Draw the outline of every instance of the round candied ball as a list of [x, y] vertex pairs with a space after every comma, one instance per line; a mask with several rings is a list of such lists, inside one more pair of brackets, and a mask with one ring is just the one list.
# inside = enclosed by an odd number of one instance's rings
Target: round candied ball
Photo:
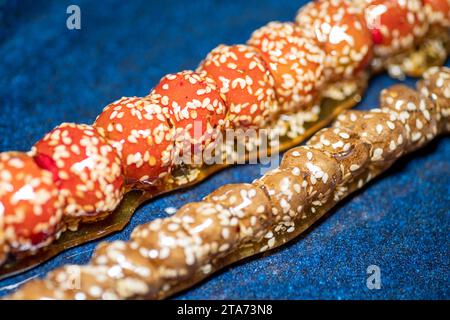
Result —
[[239, 228], [238, 219], [232, 215], [230, 211], [220, 205], [203, 201], [199, 202], [189, 203], [180, 208], [174, 217], [180, 220], [184, 229], [200, 243], [200, 251], [196, 254], [206, 260], [211, 255], [220, 255], [227, 252], [238, 244], [239, 238]]
[[296, 19], [297, 24], [311, 36], [319, 41], [322, 45], [326, 53], [325, 62], [326, 67], [325, 71], [328, 79], [333, 81], [343, 78], [353, 78], [366, 67], [372, 58], [373, 50], [373, 43], [370, 31], [366, 25], [363, 12], [354, 5], [346, 0], [339, 0], [333, 1], [322, 0], [311, 2], [299, 10]]
[[128, 183], [140, 182], [153, 184], [158, 182], [170, 172], [173, 166], [173, 146], [174, 148], [173, 129], [169, 124], [166, 116], [163, 112], [162, 107], [154, 100], [135, 97], [124, 97], [119, 100], [108, 105], [97, 118], [94, 124], [95, 127], [103, 129], [105, 135], [111, 144], [116, 148], [122, 159], [125, 177]]
[[439, 25], [445, 28], [450, 28], [450, 0], [423, 0], [423, 2], [427, 19], [430, 25]]
[[269, 197], [272, 205], [272, 212], [277, 223], [290, 222], [294, 218], [303, 212], [307, 197], [307, 193], [305, 188], [304, 177], [303, 173], [297, 168], [277, 168], [267, 173], [262, 177], [254, 182], [254, 184], [263, 189]]
[[10, 300], [58, 300], [69, 299], [72, 298], [63, 291], [59, 289], [56, 289], [48, 285], [48, 281], [45, 279], [33, 279], [28, 281], [16, 291], [11, 294], [8, 298]]
[[431, 98], [435, 99], [433, 95], [439, 98], [450, 100], [450, 68], [446, 67], [432, 67], [427, 70], [423, 75], [423, 83], [429, 90], [431, 94]]
[[268, 65], [275, 80], [275, 89], [280, 108], [285, 112], [292, 113], [311, 108], [324, 82], [324, 74], [323, 66], [325, 55], [323, 51], [315, 40], [303, 35], [301, 31], [295, 24], [291, 23], [272, 22], [267, 25], [255, 31], [247, 43], [257, 48], [262, 52], [262, 56]]
[[195, 156], [202, 156], [204, 150], [209, 147], [213, 147], [217, 136], [225, 126], [225, 119], [227, 112], [226, 106], [224, 100], [217, 87], [215, 81], [203, 73], [196, 73], [192, 71], [183, 71], [178, 73], [164, 76], [156, 87], [151, 92], [152, 97], [159, 100], [164, 110], [167, 109], [167, 113], [171, 124], [175, 129], [175, 151], [177, 156], [180, 156], [187, 152]]
[[450, 131], [450, 123], [449, 119], [450, 115], [450, 68], [444, 67], [432, 67], [425, 72], [422, 80], [417, 83], [417, 88], [421, 94], [433, 100], [437, 110], [436, 118], [441, 124], [442, 130]]
[[109, 275], [107, 267], [98, 265], [65, 265], [50, 272], [47, 276], [45, 280], [53, 289], [51, 295], [58, 297], [57, 299], [72, 300], [117, 300], [121, 297], [118, 291], [116, 279], [115, 279]]
[[[95, 250], [91, 260], [93, 265], [99, 265], [108, 267], [108, 275], [117, 280], [117, 287], [121, 296], [131, 297], [140, 293], [145, 294], [153, 293], [156, 294], [161, 285], [161, 280], [158, 276], [156, 268], [148, 258], [143, 256], [139, 252], [138, 247], [130, 243], [122, 241], [102, 242]], [[130, 286], [124, 286], [128, 282], [131, 284], [136, 283], [141, 284], [137, 287], [132, 285]]]
[[355, 178], [365, 170], [370, 160], [370, 146], [366, 143], [362, 141], [358, 135], [350, 130], [343, 128], [324, 128], [315, 134], [307, 143], [309, 147], [318, 149], [328, 154], [337, 160], [341, 168], [342, 176], [342, 184], [346, 184], [350, 181]]
[[338, 163], [335, 159], [324, 152], [307, 146], [302, 146], [293, 148], [286, 152], [283, 157], [280, 168], [298, 168], [302, 173], [306, 173], [305, 181], [307, 182], [306, 189], [310, 202], [318, 201], [321, 203], [325, 203], [338, 184], [340, 184], [342, 179], [342, 173]]
[[39, 166], [56, 174], [59, 189], [65, 200], [64, 213], [68, 218], [94, 219], [101, 213], [103, 214], [114, 210], [122, 198], [124, 181], [121, 159], [116, 151], [102, 134], [101, 130], [88, 125], [68, 123], [64, 123], [51, 131], [42, 139], [35, 144], [32, 150], [32, 154]]
[[409, 49], [413, 48], [414, 44], [423, 37], [428, 30], [428, 21], [421, 0], [410, 0], [406, 1], [400, 0], [365, 0], [363, 6], [367, 25], [371, 32], [374, 45], [374, 51], [377, 56], [382, 57], [388, 57]]
[[228, 109], [228, 118], [231, 124], [237, 128], [263, 128], [273, 116], [277, 114], [278, 108], [274, 88], [274, 80], [267, 66], [258, 50], [252, 47], [244, 45], [238, 45], [230, 46], [220, 45], [209, 53], [205, 60], [201, 64], [197, 70], [207, 72], [205, 73], [217, 82], [220, 92], [224, 95]]
[[414, 151], [433, 139], [438, 134], [438, 120], [440, 113], [434, 104], [431, 99], [404, 85], [398, 84], [386, 89], [382, 90], [380, 97], [380, 105], [382, 110], [395, 114], [400, 122], [405, 126], [407, 139], [406, 152]]
[[271, 211], [270, 201], [267, 195], [259, 188], [251, 184], [245, 183], [239, 184], [228, 184], [221, 187], [205, 197], [205, 201], [221, 205], [229, 210], [233, 216], [238, 218], [240, 238], [245, 240], [249, 239], [253, 240], [261, 237], [271, 224], [273, 219]]
[[379, 109], [373, 109], [369, 112], [353, 110], [346, 111], [339, 115], [333, 126], [343, 127], [356, 133], [360, 136], [361, 140], [367, 143], [371, 146], [370, 156], [373, 163], [382, 167], [389, 166], [404, 153], [405, 146], [407, 142], [406, 130], [403, 124], [398, 120], [395, 114], [383, 112]]
[[157, 219], [147, 224], [141, 225], [135, 228], [131, 235], [131, 246], [139, 251], [139, 253], [150, 260], [155, 267], [158, 273], [164, 279], [176, 279], [189, 277], [194, 271], [198, 264], [197, 255], [199, 252], [199, 246], [190, 234], [185, 231], [181, 224], [180, 220], [173, 216], [163, 219]]
[[5, 243], [14, 251], [32, 250], [46, 245], [53, 240], [61, 224], [62, 212], [62, 202], [51, 173], [38, 167], [31, 157], [25, 153], [11, 152], [0, 153], [0, 226], [2, 230]]

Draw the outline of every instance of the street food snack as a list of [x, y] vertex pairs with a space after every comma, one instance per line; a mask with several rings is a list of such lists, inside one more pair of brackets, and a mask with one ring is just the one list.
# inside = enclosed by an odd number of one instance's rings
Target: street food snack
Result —
[[[292, 230], [294, 219], [305, 216], [307, 210], [317, 211], [322, 204], [339, 200], [355, 185], [360, 186], [403, 154], [421, 147], [439, 133], [449, 128], [449, 70], [429, 67], [442, 65], [450, 49], [447, 0], [409, 1], [391, 0], [320, 0], [308, 4], [298, 12], [295, 22], [272, 22], [255, 31], [245, 45], [219, 46], [207, 55], [196, 71], [188, 70], [165, 75], [146, 97], [124, 97], [106, 106], [93, 125], [64, 123], [55, 128], [33, 146], [22, 171], [51, 178], [49, 205], [56, 208], [50, 222], [30, 219], [36, 224], [25, 238], [37, 232], [46, 235], [34, 245], [17, 245], [9, 224], [17, 209], [10, 201], [7, 168], [0, 176], [0, 186], [6, 185], [0, 208], [9, 212], [0, 216], [0, 278], [31, 268], [66, 249], [122, 229], [140, 204], [159, 195], [189, 187], [239, 160], [254, 160], [278, 151], [286, 151], [321, 129], [308, 143], [309, 152], [302, 149], [297, 160], [293, 150], [280, 167], [257, 183], [267, 197], [265, 204], [257, 207], [257, 217], [244, 210], [224, 210], [217, 207], [232, 205], [217, 195], [214, 208], [234, 221], [235, 215], [246, 217], [238, 232], [241, 237], [265, 237], [272, 245], [271, 234], [262, 234], [271, 219], [277, 220], [279, 231]], [[338, 114], [360, 102], [370, 75], [383, 70], [397, 76], [424, 74], [424, 79], [418, 84], [419, 92], [403, 87], [391, 88], [383, 93], [380, 109], [366, 113], [346, 112], [333, 127], [324, 129]], [[319, 161], [317, 165], [292, 170], [285, 166], [304, 158]], [[245, 188], [247, 195], [228, 190], [236, 199], [263, 198], [261, 193]], [[29, 209], [19, 217], [30, 215], [29, 208], [44, 200], [35, 195], [20, 204]], [[30, 184], [18, 176], [17, 186]], [[187, 232], [185, 224], [180, 224], [180, 232]], [[227, 142], [226, 135], [231, 131], [234, 136]], [[312, 204], [307, 208], [301, 203], [311, 200]], [[333, 171], [337, 161], [340, 171]], [[285, 180], [293, 185], [286, 188]]]
[[[366, 111], [350, 112], [341, 117], [330, 127], [317, 132], [305, 146], [294, 148], [284, 156], [280, 168], [270, 171], [250, 184], [225, 185], [200, 201], [186, 204], [173, 215], [136, 227], [128, 242], [100, 243], [88, 265], [77, 266], [79, 286], [67, 288], [66, 281], [75, 266], [65, 266], [57, 269], [43, 279], [30, 281], [12, 295], [11, 299], [117, 299], [140, 298], [161, 299], [197, 283], [213, 272], [241, 259], [275, 248], [293, 239], [320, 218], [345, 197], [359, 189], [387, 169], [403, 155], [412, 152], [445, 131], [448, 118], [443, 116], [443, 110], [430, 99], [426, 102], [420, 92], [399, 85], [386, 89], [381, 98], [381, 108]], [[432, 72], [439, 74], [435, 77], [440, 80], [449, 71], [443, 68]], [[410, 98], [416, 107], [402, 102], [406, 97]]]

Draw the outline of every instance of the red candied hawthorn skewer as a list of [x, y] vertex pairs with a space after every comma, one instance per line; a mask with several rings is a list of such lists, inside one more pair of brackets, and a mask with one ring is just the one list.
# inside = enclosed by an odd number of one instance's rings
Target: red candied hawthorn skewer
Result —
[[99, 220], [99, 214], [106, 214], [115, 209], [122, 198], [124, 181], [122, 171], [121, 159], [114, 149], [98, 129], [88, 125], [64, 123], [54, 129], [32, 147], [32, 154], [41, 167], [57, 174], [60, 193], [64, 198], [64, 213], [66, 221], [70, 223], [68, 228], [75, 229], [79, 221]]
[[209, 53], [205, 60], [200, 65], [198, 70], [206, 72], [206, 74], [216, 81], [220, 91], [225, 97], [228, 110], [228, 118], [232, 126], [239, 128], [262, 128], [277, 114], [278, 110], [274, 88], [274, 80], [267, 66], [258, 50], [252, 47], [244, 45], [236, 45], [232, 46], [220, 45]]
[[362, 2], [362, 8], [364, 9], [366, 22], [368, 27], [371, 31], [374, 44], [374, 49], [375, 55], [383, 58], [390, 57], [394, 55], [410, 49], [423, 37], [428, 30], [428, 22], [421, 0], [366, 0]]
[[108, 105], [97, 118], [94, 124], [95, 127], [102, 128], [106, 136], [121, 156], [124, 169], [124, 174], [128, 184], [132, 184], [136, 182], [147, 183], [154, 183], [164, 177], [171, 171], [173, 164], [173, 128], [169, 126], [167, 118], [163, 111], [159, 101], [134, 97], [124, 97], [119, 100]]
[[164, 76], [156, 87], [150, 93], [149, 98], [160, 101], [162, 107], [168, 117], [169, 122], [175, 129], [175, 162], [187, 153], [191, 153], [192, 157], [188, 160], [193, 160], [196, 164], [201, 162], [201, 158], [205, 149], [214, 147], [217, 136], [226, 126], [226, 117], [227, 109], [222, 95], [218, 90], [215, 81], [209, 77], [204, 73], [198, 73], [191, 71], [184, 71], [177, 73]]
[[370, 32], [366, 25], [362, 10], [346, 0], [321, 0], [311, 2], [299, 10], [296, 18], [296, 22], [307, 35], [314, 38], [322, 45], [326, 55], [325, 62], [325, 71], [328, 79], [333, 81], [343, 78], [355, 78], [368, 64], [372, 58], [373, 44]]
[[303, 35], [300, 29], [292, 23], [271, 22], [267, 25], [255, 31], [247, 43], [257, 48], [263, 53], [263, 58], [269, 66], [271, 72], [275, 80], [275, 89], [280, 108], [285, 112], [292, 113], [309, 108], [318, 94], [318, 91], [324, 82], [323, 66], [324, 58], [324, 53], [315, 40], [309, 38]]
[[24, 153], [14, 152], [0, 153], [0, 263], [4, 261], [9, 250], [16, 251], [34, 250], [46, 245], [53, 240], [60, 225], [62, 214], [62, 200], [59, 194], [51, 173], [38, 167], [30, 156]]

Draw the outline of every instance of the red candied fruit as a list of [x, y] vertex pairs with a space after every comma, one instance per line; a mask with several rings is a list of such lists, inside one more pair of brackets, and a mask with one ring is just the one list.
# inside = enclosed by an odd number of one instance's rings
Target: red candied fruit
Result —
[[199, 71], [207, 72], [207, 75], [214, 79], [219, 87], [221, 93], [225, 96], [228, 109], [228, 118], [233, 126], [237, 128], [263, 128], [278, 111], [274, 87], [274, 80], [269, 69], [258, 50], [252, 47], [244, 45], [236, 45], [232, 46], [220, 45], [209, 53], [205, 60], [200, 64]]
[[145, 183], [154, 183], [168, 174], [172, 168], [173, 162], [173, 129], [168, 125], [167, 117], [163, 112], [159, 103], [153, 99], [153, 101], [144, 98], [132, 97], [124, 97], [105, 107], [101, 114], [97, 117], [94, 126], [103, 129], [105, 135], [121, 156], [124, 169], [124, 174], [128, 182], [131, 183], [138, 181]]
[[327, 77], [332, 80], [336, 80], [343, 77], [348, 78], [352, 78], [367, 66], [372, 56], [373, 50], [373, 43], [371, 34], [366, 25], [362, 10], [346, 0], [321, 0], [311, 2], [299, 10], [296, 19], [297, 24], [310, 36], [318, 40], [323, 46], [326, 56], [325, 60]]
[[226, 125], [225, 119], [227, 111], [223, 98], [217, 88], [215, 81], [203, 73], [198, 73], [191, 71], [183, 71], [175, 74], [171, 74], [164, 76], [156, 87], [151, 92], [150, 97], [159, 101], [168, 116], [170, 123], [175, 129], [175, 156], [181, 156], [187, 152], [191, 153], [195, 156], [201, 156], [205, 148], [214, 146], [214, 142], [220, 132]]
[[[55, 179], [59, 180], [59, 189], [65, 200], [64, 214], [70, 217], [92, 217], [99, 213], [113, 211], [122, 198], [124, 181], [121, 164], [121, 158], [98, 129], [88, 125], [67, 123], [63, 123], [51, 131], [42, 139], [36, 143], [32, 150], [32, 154], [36, 159], [38, 164], [43, 168], [58, 174]], [[46, 159], [50, 157], [53, 161]]]
[[439, 25], [446, 28], [450, 28], [450, 0], [423, 0], [425, 11], [428, 21], [432, 25]]
[[32, 157], [24, 153], [14, 152], [0, 153], [0, 227], [2, 227], [4, 241], [14, 251], [32, 250], [45, 245], [53, 240], [61, 221], [62, 215], [62, 202], [57, 187], [54, 183], [52, 174], [48, 171], [44, 170], [37, 166]]
[[428, 21], [426, 18], [422, 2], [421, 0], [364, 0], [362, 6], [364, 11], [366, 23], [372, 34], [373, 40], [375, 44], [374, 51], [377, 56], [384, 57], [388, 57], [412, 48], [417, 41], [423, 37], [428, 30]]
[[324, 57], [324, 53], [318, 45], [316, 41], [303, 35], [299, 28], [292, 23], [271, 22], [267, 25], [255, 31], [247, 43], [257, 48], [263, 53], [263, 58], [269, 66], [271, 72], [275, 80], [275, 89], [280, 108], [285, 112], [292, 113], [308, 109], [311, 107], [324, 81], [323, 67]]

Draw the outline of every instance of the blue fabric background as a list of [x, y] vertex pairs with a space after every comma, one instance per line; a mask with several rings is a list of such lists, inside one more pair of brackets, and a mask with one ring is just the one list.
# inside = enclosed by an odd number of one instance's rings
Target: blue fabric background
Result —
[[[244, 43], [253, 30], [272, 20], [293, 20], [296, 10], [307, 1], [280, 0], [238, 1], [101, 1], [16, 1], [0, 0], [0, 150], [28, 150], [34, 142], [55, 126], [64, 121], [91, 123], [104, 106], [123, 95], [145, 95], [165, 73], [192, 68], [213, 48], [220, 43]], [[181, 299], [247, 299], [384, 299], [388, 298], [411, 299], [450, 299], [449, 283], [450, 188], [450, 138], [439, 138], [426, 148], [400, 161], [387, 173], [345, 201], [300, 238], [268, 255], [245, 261], [227, 268], [196, 287], [175, 297]], [[260, 165], [244, 165], [223, 171], [196, 187], [157, 199], [140, 208], [124, 231], [106, 240], [127, 239], [134, 226], [165, 216], [164, 207], [179, 207], [188, 201], [195, 201], [225, 183], [251, 181], [260, 175]], [[51, 269], [69, 263], [86, 263], [97, 243], [93, 242], [67, 251], [41, 266], [23, 274], [0, 282], [0, 296], [9, 293], [21, 282], [31, 277], [42, 276]], [[358, 108], [364, 109], [375, 107], [380, 90], [396, 82], [384, 75], [373, 78], [366, 96]], [[71, 4], [79, 4], [82, 12], [82, 29], [69, 31], [66, 27], [66, 7]], [[381, 268], [382, 289], [370, 291], [366, 286], [366, 268], [373, 263]]]

